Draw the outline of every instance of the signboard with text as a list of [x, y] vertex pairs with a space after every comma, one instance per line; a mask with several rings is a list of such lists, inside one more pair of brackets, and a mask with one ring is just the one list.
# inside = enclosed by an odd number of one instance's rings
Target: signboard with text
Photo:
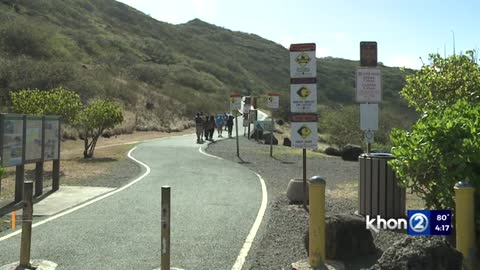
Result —
[[360, 42], [360, 65], [366, 67], [376, 67], [377, 65], [377, 42], [369, 41], [364, 41]]
[[317, 112], [317, 93], [316, 84], [291, 84], [290, 87], [291, 113], [313, 113]]
[[43, 117], [39, 116], [25, 116], [25, 163], [30, 163], [40, 161], [42, 160], [43, 140]]
[[291, 120], [291, 146], [295, 148], [310, 149], [318, 149], [318, 118], [316, 114], [293, 114]]
[[240, 110], [241, 108], [242, 98], [240, 94], [236, 93], [230, 95], [230, 111]]
[[1, 148], [2, 166], [6, 167], [22, 165], [23, 163], [23, 124], [24, 122], [23, 115], [7, 114], [2, 114], [0, 119], [1, 135]]
[[356, 74], [356, 101], [364, 103], [378, 103], [382, 101], [382, 93], [381, 76], [381, 72], [379, 68], [358, 68]]
[[290, 78], [311, 78], [316, 77], [316, 53], [315, 55], [316, 45], [313, 43], [307, 43], [303, 44], [292, 44], [290, 47]]
[[279, 96], [281, 95], [274, 93], [270, 93], [268, 94], [267, 95], [267, 108], [274, 109], [278, 109], [279, 107]]
[[55, 160], [59, 158], [59, 150], [60, 152], [59, 146], [60, 136], [59, 138], [60, 132], [59, 119], [54, 117], [49, 117], [45, 116], [44, 133], [44, 160]]

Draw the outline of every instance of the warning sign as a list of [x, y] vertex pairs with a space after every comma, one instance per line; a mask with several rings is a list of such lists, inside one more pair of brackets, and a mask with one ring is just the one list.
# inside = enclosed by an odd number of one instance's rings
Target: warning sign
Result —
[[278, 109], [279, 107], [279, 94], [273, 93], [269, 93], [267, 96], [267, 108], [274, 109]]
[[231, 111], [240, 110], [241, 108], [241, 103], [242, 99], [240, 94], [236, 93], [230, 95], [230, 109]]
[[313, 113], [317, 112], [317, 93], [316, 84], [291, 84], [290, 87], [291, 113]]
[[313, 122], [291, 122], [291, 129], [292, 147], [296, 148], [309, 149], [317, 149], [318, 145], [318, 140], [317, 121]]
[[356, 76], [356, 102], [365, 102], [378, 103], [382, 101], [381, 71], [377, 68], [358, 68]]
[[314, 43], [309, 43], [305, 44], [292, 44], [290, 48], [290, 78], [311, 78], [316, 77], [316, 60], [315, 49], [316, 47]]

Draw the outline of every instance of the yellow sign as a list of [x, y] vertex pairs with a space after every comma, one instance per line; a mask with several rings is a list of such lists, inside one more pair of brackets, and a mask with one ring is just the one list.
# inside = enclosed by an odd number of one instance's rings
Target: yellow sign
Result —
[[296, 132], [304, 139], [306, 139], [312, 132], [307, 126], [303, 126]]
[[309, 56], [305, 53], [300, 53], [302, 54], [299, 54], [295, 60], [301, 67], [305, 67], [310, 61], [311, 60]]
[[304, 86], [303, 86], [297, 91], [297, 95], [301, 97], [304, 101], [312, 92], [311, 90]]

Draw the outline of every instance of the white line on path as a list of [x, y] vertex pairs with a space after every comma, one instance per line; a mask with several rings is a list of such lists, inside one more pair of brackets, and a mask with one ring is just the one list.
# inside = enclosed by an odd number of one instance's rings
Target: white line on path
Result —
[[201, 147], [198, 149], [200, 153], [209, 157], [221, 160], [222, 160], [224, 159], [213, 155], [211, 155], [203, 151], [202, 147]]
[[[79, 205], [66, 211], [43, 220], [33, 224], [32, 228], [39, 226], [48, 222], [54, 220], [71, 213], [82, 208], [111, 196], [128, 188], [140, 181], [149, 174], [150, 174], [151, 170], [146, 164], [134, 158], [131, 154], [137, 147], [133, 147], [128, 153], [128, 157], [134, 161], [140, 164], [146, 168], [146, 172], [128, 184], [122, 187], [110, 192], [103, 195], [92, 200]], [[21, 230], [11, 233], [0, 238], [0, 241], [2, 241], [10, 238], [21, 233]]]
[[267, 203], [267, 196], [268, 196], [265, 182], [263, 178], [257, 173], [255, 173], [259, 179], [262, 189], [262, 202], [255, 221], [246, 239], [238, 257], [235, 263], [231, 269], [234, 270], [241, 270], [245, 262], [247, 256], [252, 245], [256, 235], [258, 231], [266, 211]]
[[[254, 223], [245, 241], [235, 262], [231, 270], [241, 270], [246, 260], [246, 258], [249, 252], [258, 231], [266, 211], [268, 199], [268, 195], [265, 182], [261, 175], [257, 173], [255, 173], [259, 180], [261, 185], [262, 191], [262, 198], [261, 205]], [[218, 159], [223, 160], [222, 158], [212, 155], [208, 154], [203, 151], [200, 146], [199, 152], [207, 156]]]

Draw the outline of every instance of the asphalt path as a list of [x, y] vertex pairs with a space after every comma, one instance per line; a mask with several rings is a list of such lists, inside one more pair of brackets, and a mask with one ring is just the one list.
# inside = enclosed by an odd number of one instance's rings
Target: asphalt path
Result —
[[[194, 135], [179, 137], [173, 137], [142, 143], [133, 151], [132, 156], [150, 168], [144, 171], [145, 177], [137, 179], [131, 186], [95, 202], [86, 205], [34, 228], [32, 243], [32, 259], [42, 259], [52, 261], [58, 264], [58, 269], [151, 269], [158, 268], [160, 264], [161, 230], [161, 187], [165, 185], [171, 186], [172, 207], [171, 228], [171, 266], [183, 269], [231, 269], [234, 264], [238, 265], [239, 252], [244, 249], [247, 236], [252, 236], [252, 226], [258, 219], [263, 197], [261, 183], [257, 175], [239, 164], [205, 155], [199, 149], [207, 146], [196, 144]], [[14, 262], [19, 260], [20, 234], [5, 239], [6, 232], [0, 238], [0, 261], [0, 266]]]

